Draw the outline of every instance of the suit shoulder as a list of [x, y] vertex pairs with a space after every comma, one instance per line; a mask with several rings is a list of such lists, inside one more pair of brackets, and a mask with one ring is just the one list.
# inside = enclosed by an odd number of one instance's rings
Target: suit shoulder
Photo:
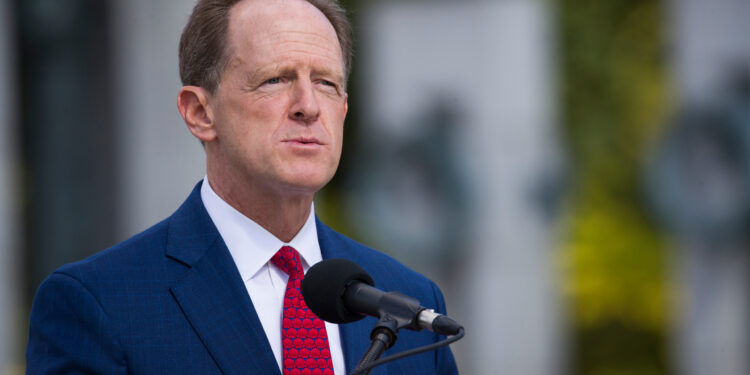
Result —
[[353, 261], [358, 264], [374, 278], [377, 287], [386, 290], [397, 290], [407, 294], [412, 293], [417, 293], [422, 296], [431, 298], [440, 293], [438, 288], [430, 279], [418, 272], [413, 270], [391, 256], [360, 243], [322, 224], [322, 228], [319, 230], [320, 238], [322, 248], [330, 247], [324, 257], [329, 258], [342, 257]]
[[430, 282], [432, 281], [425, 276], [409, 267], [390, 255], [360, 243], [343, 235], [340, 235], [346, 240], [353, 251], [359, 252], [361, 257], [367, 260], [367, 264], [376, 268], [376, 271], [380, 270], [391, 273], [402, 273], [415, 281]]

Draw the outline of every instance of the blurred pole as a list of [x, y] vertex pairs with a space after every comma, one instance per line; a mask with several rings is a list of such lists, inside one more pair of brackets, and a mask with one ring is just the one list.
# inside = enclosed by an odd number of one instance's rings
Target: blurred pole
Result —
[[172, 0], [157, 1], [147, 0], [111, 0], [113, 9], [114, 43], [117, 47], [114, 51], [114, 58], [116, 81], [116, 120], [119, 155], [120, 207], [117, 236], [121, 240], [156, 223], [172, 213], [187, 196], [193, 186], [204, 174], [205, 167], [204, 154], [200, 143], [190, 135], [176, 108], [176, 98], [180, 85], [177, 56], [179, 36], [196, 1]]
[[19, 361], [22, 333], [18, 327], [23, 325], [19, 323], [21, 313], [20, 292], [21, 279], [18, 272], [20, 268], [19, 255], [19, 239], [18, 191], [19, 181], [17, 177], [18, 169], [17, 165], [18, 161], [17, 148], [18, 135], [16, 131], [17, 123], [17, 114], [13, 110], [16, 106], [14, 91], [16, 87], [13, 40], [15, 23], [9, 1], [0, 1], [0, 81], [5, 83], [0, 89], [0, 374], [10, 373], [15, 366], [21, 366], [15, 361]]
[[[677, 303], [681, 309], [676, 330], [675, 356], [679, 373], [687, 375], [715, 374], [738, 375], [750, 373], [750, 319], [750, 247], [745, 239], [724, 239], [720, 242], [691, 238], [681, 238], [685, 245], [676, 266], [678, 284], [685, 287], [685, 298]], [[750, 73], [750, 44], [747, 37], [747, 21], [750, 17], [750, 2], [743, 0], [711, 1], [689, 0], [671, 0], [670, 26], [674, 42], [674, 65], [680, 103], [691, 108], [697, 103], [712, 103], [726, 96], [742, 73]]]
[[[561, 160], [554, 125], [554, 56], [547, 9], [544, 2], [518, 0], [510, 1], [375, 1], [363, 12], [360, 54], [361, 97], [353, 99], [364, 115], [357, 147], [360, 156], [354, 168], [360, 171], [350, 213], [366, 223], [359, 230], [370, 235], [365, 241], [392, 253], [411, 266], [436, 279], [446, 295], [449, 313], [466, 325], [467, 338], [453, 347], [463, 374], [549, 375], [565, 373], [560, 302], [555, 287], [556, 279], [552, 262], [554, 229], [546, 196], [550, 174]], [[453, 196], [466, 191], [468, 209], [450, 202]], [[466, 234], [458, 240], [450, 236], [456, 233]], [[429, 157], [414, 156], [421, 151]], [[448, 242], [450, 249], [441, 249]]]

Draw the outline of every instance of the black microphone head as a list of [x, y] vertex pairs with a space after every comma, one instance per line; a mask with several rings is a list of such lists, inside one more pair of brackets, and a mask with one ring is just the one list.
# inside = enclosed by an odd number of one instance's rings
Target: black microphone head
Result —
[[343, 297], [347, 287], [354, 281], [362, 282], [374, 287], [374, 282], [370, 275], [354, 262], [344, 259], [327, 259], [314, 265], [308, 270], [301, 284], [301, 293], [306, 304], [315, 315], [326, 321], [339, 324], [352, 322], [362, 319], [364, 315], [351, 312], [346, 309]]

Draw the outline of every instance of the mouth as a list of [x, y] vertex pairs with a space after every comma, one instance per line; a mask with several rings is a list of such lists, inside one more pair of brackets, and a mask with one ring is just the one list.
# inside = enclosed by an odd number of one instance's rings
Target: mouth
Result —
[[324, 143], [313, 137], [297, 137], [295, 138], [288, 139], [283, 141], [286, 143], [289, 143], [297, 145], [308, 146], [321, 146], [325, 145]]

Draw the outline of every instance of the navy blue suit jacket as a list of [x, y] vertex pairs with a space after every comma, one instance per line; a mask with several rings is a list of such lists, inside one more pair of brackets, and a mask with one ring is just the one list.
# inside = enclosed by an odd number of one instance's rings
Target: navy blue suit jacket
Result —
[[[27, 350], [27, 374], [281, 374], [261, 324], [232, 257], [202, 203], [199, 183], [185, 202], [172, 216], [126, 241], [79, 262], [62, 267], [49, 276], [38, 289], [31, 312], [29, 344]], [[425, 306], [440, 312], [445, 312], [443, 296], [435, 284], [389, 257], [348, 239], [317, 220], [318, 235], [323, 258], [347, 258], [362, 266], [382, 290], [397, 290], [416, 298]], [[450, 349], [445, 348], [392, 362], [375, 370], [372, 374], [451, 374], [458, 373]], [[351, 372], [369, 345], [369, 333], [377, 320], [369, 317], [357, 322], [339, 326], [347, 371]], [[435, 342], [439, 337], [427, 331], [415, 332], [403, 330], [395, 345], [387, 354]]]

